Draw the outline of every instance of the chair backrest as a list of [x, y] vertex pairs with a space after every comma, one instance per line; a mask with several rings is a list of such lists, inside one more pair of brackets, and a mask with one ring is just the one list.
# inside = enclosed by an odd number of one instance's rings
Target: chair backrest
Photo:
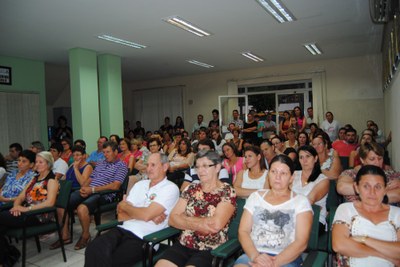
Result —
[[336, 181], [334, 180], [330, 180], [329, 189], [327, 198], [326, 207], [328, 211], [333, 207], [336, 207], [343, 202], [342, 197], [342, 196], [337, 193], [336, 186]]
[[349, 157], [342, 156], [338, 157], [340, 158], [341, 165], [343, 170], [349, 169]]
[[246, 199], [241, 198], [237, 198], [237, 202], [236, 203], [237, 207], [236, 211], [236, 215], [232, 220], [229, 225], [228, 236], [229, 239], [237, 238], [238, 236], [238, 230], [239, 226], [243, 211], [244, 205], [245, 205]]
[[68, 205], [71, 191], [72, 187], [72, 181], [64, 180], [59, 180], [60, 187], [56, 202], [56, 207], [66, 209]]
[[312, 228], [308, 244], [308, 250], [316, 250], [318, 249], [319, 231], [319, 222], [320, 212], [321, 208], [317, 205], [312, 205], [313, 213], [314, 213], [313, 216]]
[[328, 218], [328, 252], [332, 254], [334, 252], [332, 248], [332, 229], [333, 221], [336, 211], [337, 207], [332, 207], [329, 213]]

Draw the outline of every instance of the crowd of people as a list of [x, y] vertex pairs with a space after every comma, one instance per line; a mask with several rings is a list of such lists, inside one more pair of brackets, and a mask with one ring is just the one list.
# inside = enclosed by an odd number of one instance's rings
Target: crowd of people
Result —
[[[320, 207], [319, 236], [329, 231], [327, 221], [327, 199], [331, 180], [336, 183], [338, 192], [346, 203], [339, 206], [333, 225], [333, 247], [337, 253], [339, 266], [363, 266], [367, 262], [380, 267], [382, 263], [394, 266], [400, 263], [400, 184], [400, 173], [391, 168], [386, 148], [391, 141], [391, 134], [385, 136], [374, 121], [368, 121], [365, 130], [360, 134], [349, 124], [341, 126], [330, 111], [325, 114], [326, 119], [320, 125], [314, 121], [312, 106], [305, 114], [299, 106], [283, 113], [283, 119], [276, 125], [272, 113], [262, 116], [251, 110], [244, 121], [240, 118], [238, 110], [234, 110], [226, 132], [222, 132], [218, 109], [212, 111], [213, 119], [207, 124], [200, 113], [190, 130], [184, 125], [182, 117], [178, 116], [173, 126], [167, 116], [157, 132], [146, 131], [139, 120], [131, 130], [127, 121], [124, 126], [124, 136], [100, 136], [97, 141], [97, 150], [87, 154], [85, 141], [80, 139], [73, 141], [68, 137], [73, 133], [62, 122], [61, 139], [51, 144], [48, 153], [40, 142], [35, 141], [27, 151], [18, 143], [10, 144], [7, 157], [0, 156], [0, 176], [4, 177], [4, 184], [0, 190], [0, 206], [14, 201], [14, 207], [0, 213], [0, 244], [7, 245], [4, 234], [11, 227], [20, 227], [19, 218], [23, 212], [54, 204], [57, 188], [55, 181], [62, 179], [71, 180], [76, 190], [71, 195], [69, 210], [76, 211], [81, 227], [81, 235], [74, 247], [77, 251], [86, 247], [86, 266], [106, 266], [131, 264], [141, 259], [141, 253], [130, 253], [132, 248], [143, 246], [143, 236], [169, 226], [183, 230], [177, 242], [165, 253], [155, 266], [210, 266], [212, 259], [210, 251], [226, 241], [229, 224], [235, 214], [237, 198], [247, 198], [239, 228], [239, 239], [245, 253], [236, 260], [235, 266], [301, 266], [301, 253], [306, 249], [312, 222], [312, 204]], [[120, 188], [125, 179], [129, 179], [127, 195], [118, 205], [118, 218], [123, 224], [92, 241], [89, 231], [90, 219], [98, 204], [112, 201], [115, 196], [95, 194], [104, 190]], [[70, 228], [65, 223], [62, 234], [64, 244], [72, 243]], [[62, 245], [59, 239], [49, 247], [54, 250]], [[31, 190], [39, 190], [42, 195], [37, 200]], [[39, 218], [30, 224], [46, 223]]]

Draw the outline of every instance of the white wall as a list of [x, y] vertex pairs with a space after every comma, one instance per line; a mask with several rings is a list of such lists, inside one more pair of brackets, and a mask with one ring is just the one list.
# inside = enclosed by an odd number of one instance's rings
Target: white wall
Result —
[[[218, 107], [218, 96], [235, 93], [228, 89], [228, 83], [244, 84], [262, 81], [269, 82], [295, 79], [300, 78], [312, 78], [314, 82], [319, 81], [314, 85], [322, 90], [323, 99], [317, 115], [322, 118], [324, 113], [328, 110], [332, 111], [338, 121], [343, 124], [350, 123], [359, 131], [365, 128], [366, 120], [371, 119], [377, 122], [381, 128], [385, 127], [384, 118], [384, 105], [381, 81], [381, 54], [375, 54], [361, 57], [345, 58], [332, 60], [318, 61], [289, 65], [283, 65], [271, 67], [240, 70], [210, 74], [178, 77], [167, 79], [137, 82], [124, 85], [124, 118], [131, 120], [132, 109], [128, 101], [131, 97], [131, 90], [172, 86], [184, 85], [183, 100], [184, 120], [186, 128], [190, 129], [199, 113], [203, 114], [205, 122], [211, 120], [211, 110]], [[320, 79], [315, 79], [317, 73]], [[190, 99], [193, 103], [189, 104]]]
[[399, 140], [400, 132], [400, 122], [399, 117], [397, 117], [400, 112], [400, 107], [399, 103], [400, 97], [400, 75], [398, 70], [389, 88], [385, 90], [385, 119], [387, 122], [387, 127], [384, 128], [386, 133], [392, 132], [392, 142], [389, 146], [389, 149], [391, 157], [391, 161], [392, 167], [396, 170], [400, 170], [400, 138]]

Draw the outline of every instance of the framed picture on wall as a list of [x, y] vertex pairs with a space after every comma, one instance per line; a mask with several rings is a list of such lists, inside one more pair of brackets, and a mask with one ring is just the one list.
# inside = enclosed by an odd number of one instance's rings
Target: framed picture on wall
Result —
[[12, 84], [12, 80], [11, 69], [10, 67], [0, 66], [0, 84], [10, 85]]

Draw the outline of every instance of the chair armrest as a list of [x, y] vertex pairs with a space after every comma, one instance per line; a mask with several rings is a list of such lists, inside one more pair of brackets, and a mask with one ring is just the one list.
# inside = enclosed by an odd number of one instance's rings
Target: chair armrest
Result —
[[56, 212], [56, 207], [52, 206], [54, 207], [47, 207], [39, 209], [33, 210], [26, 212], [23, 213], [24, 216], [28, 217], [37, 215], [46, 213], [55, 212]]
[[143, 239], [146, 242], [154, 244], [157, 244], [163, 241], [174, 237], [180, 234], [181, 231], [178, 229], [172, 227], [168, 227], [166, 228], [151, 234], [144, 236]]
[[302, 266], [305, 267], [325, 267], [325, 263], [327, 262], [328, 258], [328, 253], [320, 251], [318, 251], [312, 250], [314, 251], [310, 251], [304, 261]]
[[101, 224], [96, 226], [96, 230], [100, 232], [110, 229], [122, 224], [123, 223], [117, 220], [113, 220], [111, 221], [110, 221], [106, 223]]
[[228, 258], [235, 253], [241, 249], [241, 247], [240, 243], [237, 238], [234, 238], [229, 240], [223, 244], [212, 250], [211, 253], [214, 257], [216, 257], [224, 259]]
[[9, 202], [5, 203], [6, 204], [0, 206], [0, 211], [7, 210], [11, 209], [13, 206], [13, 202]]
[[118, 193], [122, 191], [120, 189], [116, 190], [106, 189], [108, 190], [104, 190], [96, 192], [95, 192], [96, 194], [105, 195], [114, 193]]

